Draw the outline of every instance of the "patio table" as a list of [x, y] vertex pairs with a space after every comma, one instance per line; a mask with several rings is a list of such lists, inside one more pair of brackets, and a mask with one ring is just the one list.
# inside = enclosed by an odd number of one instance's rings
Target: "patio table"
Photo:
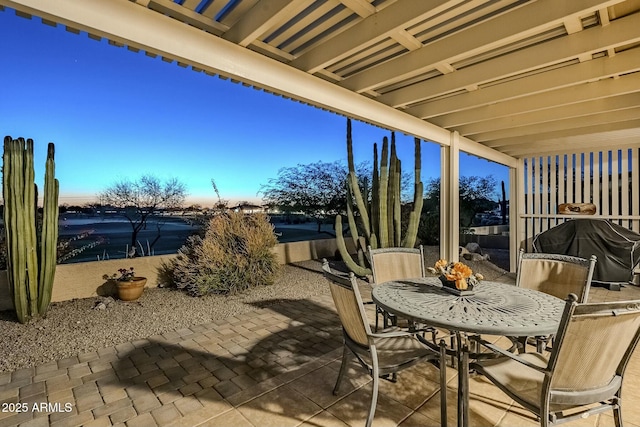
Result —
[[563, 300], [540, 292], [511, 285], [488, 281], [483, 281], [476, 287], [471, 295], [458, 296], [443, 289], [438, 277], [428, 277], [385, 282], [373, 288], [372, 297], [375, 303], [385, 310], [418, 323], [422, 323], [451, 331], [456, 336], [456, 344], [451, 350], [457, 359], [458, 373], [458, 426], [468, 426], [468, 359], [482, 356], [478, 354], [470, 353], [467, 339], [468, 335], [486, 334], [513, 337], [547, 335], [554, 334], [557, 330], [565, 304]]

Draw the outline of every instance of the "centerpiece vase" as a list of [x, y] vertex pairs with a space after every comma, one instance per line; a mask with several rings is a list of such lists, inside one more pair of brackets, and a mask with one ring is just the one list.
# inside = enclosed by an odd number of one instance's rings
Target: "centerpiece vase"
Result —
[[476, 294], [473, 289], [473, 285], [469, 284], [466, 290], [461, 290], [456, 287], [455, 281], [447, 280], [445, 276], [439, 276], [439, 278], [442, 283], [442, 290], [449, 293], [459, 296], [468, 296]]

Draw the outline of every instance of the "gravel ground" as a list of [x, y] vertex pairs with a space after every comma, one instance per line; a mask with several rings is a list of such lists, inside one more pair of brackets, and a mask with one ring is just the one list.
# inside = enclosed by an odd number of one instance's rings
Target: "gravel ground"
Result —
[[[93, 309], [99, 298], [79, 299], [51, 304], [46, 318], [27, 325], [17, 323], [14, 312], [0, 312], [0, 373], [42, 364], [134, 340], [147, 338], [154, 335], [256, 310], [286, 299], [302, 299], [329, 292], [320, 279], [321, 263], [317, 261], [308, 261], [284, 266], [281, 276], [274, 285], [252, 289], [242, 294], [231, 296], [215, 295], [198, 298], [188, 296], [182, 292], [170, 289], [147, 289], [139, 300], [132, 302], [116, 301], [104, 310]], [[475, 272], [481, 272], [487, 280], [512, 280], [506, 272], [488, 261], [467, 262]], [[425, 248], [426, 265], [432, 265], [437, 259], [437, 248]]]

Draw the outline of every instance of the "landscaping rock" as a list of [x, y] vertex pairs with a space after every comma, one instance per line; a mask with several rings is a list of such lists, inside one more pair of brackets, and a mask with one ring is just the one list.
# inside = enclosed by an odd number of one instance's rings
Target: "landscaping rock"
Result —
[[95, 304], [93, 308], [95, 310], [105, 310], [115, 304], [115, 299], [110, 296], [108, 297], [98, 297], [98, 299]]
[[486, 261], [490, 259], [490, 256], [487, 254], [483, 255], [478, 253], [466, 253], [462, 255], [465, 260], [478, 261]]
[[465, 248], [469, 253], [472, 253], [483, 254], [483, 252], [479, 244], [477, 243], [471, 242], [467, 244]]

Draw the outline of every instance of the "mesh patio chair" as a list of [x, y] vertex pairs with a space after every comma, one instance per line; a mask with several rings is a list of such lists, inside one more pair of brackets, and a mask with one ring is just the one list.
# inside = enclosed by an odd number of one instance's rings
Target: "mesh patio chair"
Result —
[[[577, 257], [565, 255], [542, 253], [525, 253], [522, 248], [519, 253], [516, 286], [532, 289], [552, 295], [565, 300], [569, 294], [576, 294], [580, 303], [587, 301], [597, 257], [592, 256], [589, 260]], [[551, 337], [536, 337], [536, 345], [538, 352], [542, 352]], [[521, 345], [526, 345], [526, 340], [523, 336], [520, 340]]]
[[583, 303], [587, 301], [594, 270], [597, 259], [594, 255], [588, 260], [583, 258], [565, 255], [542, 253], [526, 253], [521, 248], [519, 255], [516, 282], [517, 286], [533, 289], [564, 299], [572, 293], [578, 296], [578, 301]]
[[[350, 354], [354, 355], [358, 361], [368, 372], [373, 379], [373, 388], [370, 408], [365, 426], [370, 427], [373, 421], [378, 397], [379, 377], [385, 377], [410, 367], [420, 362], [427, 361], [440, 368], [440, 380], [441, 390], [446, 390], [445, 343], [441, 342], [439, 347], [422, 341], [413, 333], [394, 327], [375, 333], [371, 331], [355, 276], [351, 273], [347, 276], [337, 274], [332, 271], [327, 260], [323, 260], [323, 273], [328, 280], [335, 306], [343, 327], [344, 344], [342, 362], [333, 393], [337, 395], [348, 364]], [[441, 393], [441, 420], [446, 423], [446, 391]]]
[[577, 303], [577, 296], [571, 294], [568, 299], [549, 359], [538, 353], [514, 354], [481, 340], [481, 344], [505, 357], [471, 363], [470, 368], [482, 374], [518, 403], [538, 417], [541, 427], [558, 424], [612, 409], [616, 426], [622, 426], [621, 398], [621, 388], [626, 367], [640, 337], [640, 300], [597, 303]]
[[[420, 277], [425, 277], [425, 271], [423, 247], [415, 248], [394, 247], [373, 249], [368, 245], [368, 254], [373, 274], [374, 286], [388, 281]], [[378, 307], [376, 309], [377, 314], [375, 328], [378, 329], [378, 315], [382, 316], [384, 329], [390, 324], [398, 325], [396, 316], [383, 310], [382, 308]], [[405, 320], [404, 326], [409, 326]]]

